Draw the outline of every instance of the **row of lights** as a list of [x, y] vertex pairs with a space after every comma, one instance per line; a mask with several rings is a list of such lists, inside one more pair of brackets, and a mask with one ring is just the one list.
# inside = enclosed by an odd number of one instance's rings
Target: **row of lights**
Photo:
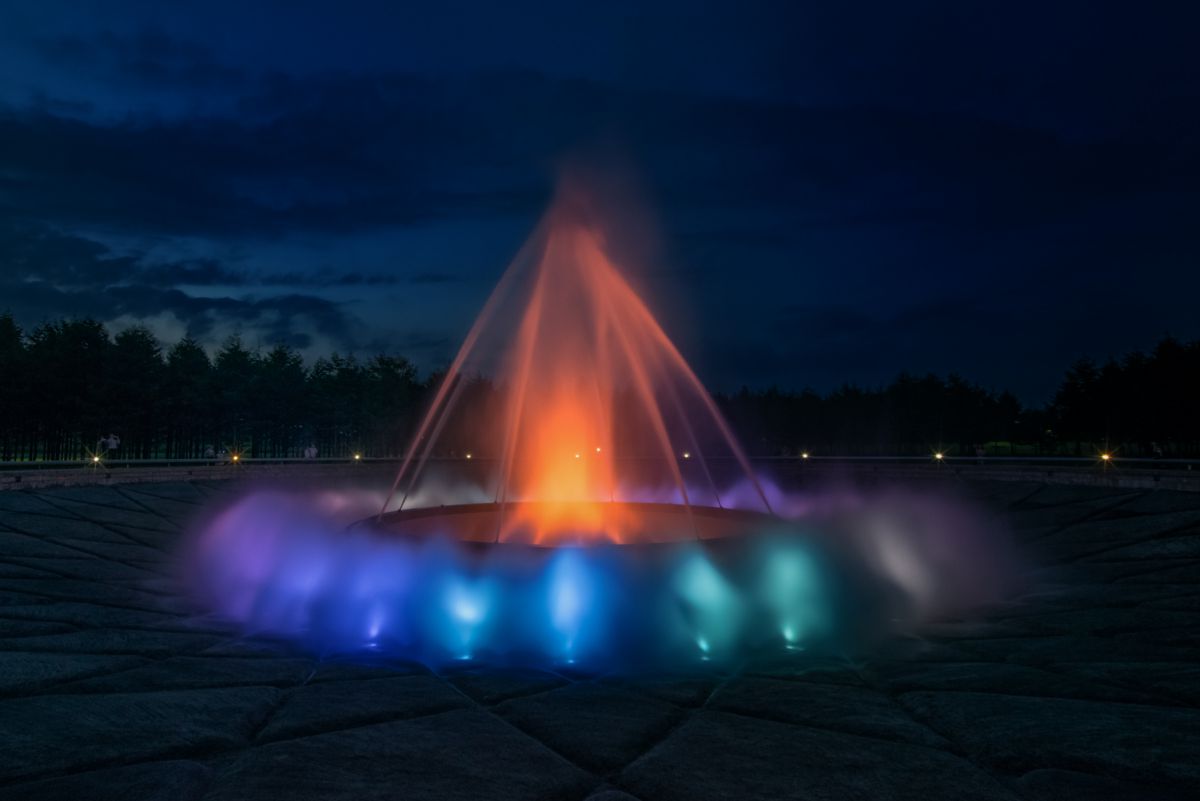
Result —
[[[1111, 453], [1106, 452], [1099, 454], [1100, 461], [1107, 462], [1111, 461], [1113, 457]], [[933, 454], [933, 458], [937, 461], [942, 461], [946, 458], [944, 452], [938, 451]], [[101, 462], [101, 457], [94, 454], [91, 458], [92, 464], [97, 464]], [[800, 454], [801, 460], [807, 460], [811, 457], [809, 452], [805, 451]], [[691, 458], [691, 452], [685, 451], [680, 456], [687, 461]], [[232, 462], [237, 462], [241, 459], [239, 454], [232, 454], [230, 458]], [[363, 456], [359, 453], [353, 454], [353, 461], [361, 461]], [[474, 457], [470, 451], [465, 454], [465, 459], [470, 460]], [[581, 452], [575, 452], [574, 459], [581, 459]], [[595, 452], [600, 453], [601, 447], [596, 447]]]

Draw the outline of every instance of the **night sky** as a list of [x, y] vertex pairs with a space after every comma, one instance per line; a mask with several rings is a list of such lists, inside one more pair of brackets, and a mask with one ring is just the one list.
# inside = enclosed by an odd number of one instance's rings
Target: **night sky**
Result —
[[94, 315], [115, 329], [144, 322], [169, 343], [188, 333], [214, 345], [236, 331], [250, 344], [290, 343], [311, 357], [331, 352], [406, 354], [426, 370], [445, 365], [490, 289], [543, 210], [564, 160], [617, 164], [639, 191], [658, 236], [653, 303], [709, 385], [830, 389], [843, 382], [884, 383], [902, 369], [959, 373], [1035, 404], [1047, 400], [1068, 362], [1149, 347], [1162, 335], [1200, 337], [1200, 148], [1200, 18], [1183, 3], [1007, 2], [739, 3], [288, 3], [41, 2], [0, 1], [0, 305], [26, 326], [68, 315]]

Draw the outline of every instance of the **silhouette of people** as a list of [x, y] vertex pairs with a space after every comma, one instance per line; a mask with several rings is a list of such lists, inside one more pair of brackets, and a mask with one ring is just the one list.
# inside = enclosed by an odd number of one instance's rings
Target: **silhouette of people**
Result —
[[206, 445], [204, 453], [204, 458], [209, 459], [214, 459], [216, 454], [213, 445]]
[[315, 445], [310, 443], [303, 451], [303, 455], [305, 459], [312, 460], [317, 457], [317, 449]]

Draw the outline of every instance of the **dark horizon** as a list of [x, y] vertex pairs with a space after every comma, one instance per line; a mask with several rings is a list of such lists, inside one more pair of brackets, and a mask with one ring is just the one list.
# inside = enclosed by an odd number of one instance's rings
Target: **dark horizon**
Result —
[[[0, 374], [22, 377], [0, 385], [0, 461], [56, 461], [92, 458], [95, 444], [109, 432], [122, 438], [121, 458], [195, 459], [214, 454], [218, 446], [250, 458], [296, 458], [310, 446], [333, 458], [395, 457], [411, 445], [419, 422], [442, 394], [444, 376], [422, 374], [405, 358], [380, 354], [369, 360], [321, 357], [310, 367], [286, 344], [257, 353], [232, 336], [211, 358], [190, 338], [165, 348], [145, 326], [130, 327], [113, 338], [97, 320], [60, 321], [23, 333], [8, 314], [0, 313]], [[1119, 457], [1192, 458], [1200, 451], [1200, 426], [1192, 408], [1200, 376], [1200, 341], [1164, 340], [1149, 352], [1134, 352], [1122, 361], [1097, 365], [1084, 359], [1064, 369], [1052, 403], [1032, 407], [956, 375], [901, 374], [883, 387], [844, 386], [827, 393], [743, 390], [714, 397], [738, 442], [754, 457], [919, 455], [1086, 456], [1117, 453]], [[439, 442], [442, 457], [473, 451], [482, 459], [494, 458], [499, 445], [492, 424], [511, 400], [503, 378], [464, 369], [443, 413], [450, 422]], [[655, 438], [637, 434], [636, 423], [605, 447], [607, 453], [642, 454], [638, 449]], [[636, 394], [617, 392], [611, 402], [628, 404], [612, 419], [638, 421]], [[693, 447], [713, 455], [727, 439], [700, 436]]]
[[1164, 335], [1199, 338], [1200, 251], [1188, 214], [1200, 181], [1200, 65], [1190, 41], [1197, 11], [1164, 5], [1131, 15], [1117, 3], [1009, 4], [995, 12], [948, 4], [618, 4], [601, 11], [529, 4], [502, 10], [471, 2], [404, 10], [383, 3], [206, 5], [169, 8], [128, 0], [117, 4], [51, 3], [0, 12], [0, 302], [26, 327], [66, 316], [97, 317], [114, 331], [144, 323], [167, 342], [191, 334], [213, 348], [236, 330], [249, 344], [284, 342], [311, 358], [332, 352], [405, 354], [427, 372], [447, 364], [476, 311], [546, 205], [563, 158], [616, 159], [639, 189], [656, 247], [646, 270], [666, 326], [711, 389], [881, 386], [900, 372], [958, 374], [1037, 406], [1049, 402], [1065, 364], [1150, 348]]

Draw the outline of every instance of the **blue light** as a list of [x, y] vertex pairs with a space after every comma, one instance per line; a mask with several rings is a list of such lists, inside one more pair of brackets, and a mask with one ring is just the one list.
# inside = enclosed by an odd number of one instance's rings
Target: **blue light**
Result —
[[385, 614], [381, 604], [376, 602], [372, 607], [368, 629], [368, 640], [374, 642], [379, 636], [382, 630], [385, 620]]
[[485, 606], [481, 597], [476, 593], [472, 593], [460, 584], [454, 583], [450, 591], [448, 603], [452, 614], [457, 622], [465, 625], [472, 626], [482, 621], [485, 613]]
[[482, 581], [471, 581], [460, 576], [452, 575], [447, 582], [443, 598], [444, 609], [449, 618], [449, 627], [440, 627], [433, 633], [450, 651], [458, 654], [457, 659], [470, 659], [481, 629], [487, 620], [490, 609], [490, 587]]
[[605, 660], [620, 614], [619, 610], [628, 594], [636, 591], [628, 582], [631, 577], [621, 571], [612, 551], [602, 547], [571, 547], [556, 549], [541, 566], [534, 612], [531, 622], [536, 622], [540, 630], [528, 644], [544, 653], [551, 661], [568, 664]]
[[552, 620], [556, 629], [569, 636], [575, 633], [585, 612], [591, 589], [589, 580], [581, 558], [575, 550], [565, 550], [558, 554], [551, 568], [550, 587]]

